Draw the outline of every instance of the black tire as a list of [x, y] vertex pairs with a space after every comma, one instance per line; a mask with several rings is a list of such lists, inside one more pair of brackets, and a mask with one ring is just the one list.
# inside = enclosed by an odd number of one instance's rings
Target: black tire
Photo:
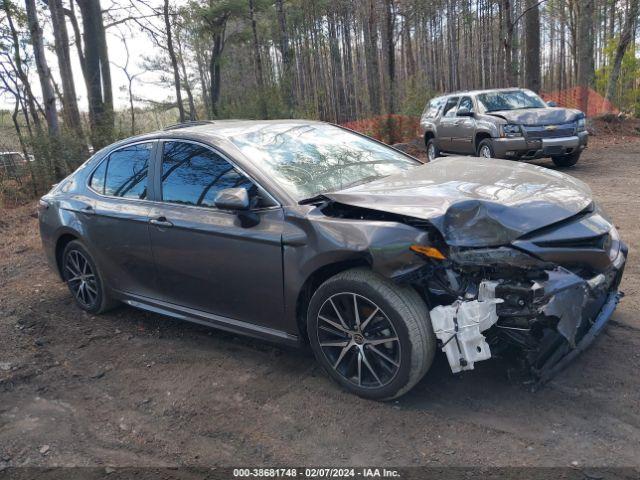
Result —
[[[364, 268], [358, 268], [339, 273], [323, 283], [313, 295], [308, 309], [307, 324], [310, 344], [316, 358], [332, 379], [348, 391], [362, 397], [377, 400], [388, 400], [396, 398], [409, 391], [425, 374], [432, 364], [436, 349], [436, 342], [426, 304], [416, 291], [406, 286], [400, 286]], [[359, 321], [355, 313], [348, 315], [346, 309], [341, 316], [331, 315], [343, 306], [349, 307], [352, 298], [352, 313], [359, 309]], [[353, 332], [348, 333], [339, 326], [339, 321]]]
[[[478, 146], [477, 153], [477, 157], [492, 158], [496, 158], [495, 153], [491, 139], [482, 139]], [[485, 155], [485, 151], [491, 155], [489, 156]]]
[[[92, 256], [80, 241], [75, 240], [68, 243], [63, 252], [62, 261], [63, 278], [74, 298], [76, 305], [87, 312], [94, 314], [104, 313], [120, 303], [110, 297], [104, 280]], [[82, 279], [78, 279], [80, 275]]]
[[571, 167], [575, 165], [578, 161], [582, 152], [578, 151], [568, 155], [558, 156], [551, 156], [552, 160], [556, 166], [562, 168]]
[[430, 138], [426, 143], [427, 160], [432, 161], [441, 156], [441, 153], [437, 146], [434, 138]]

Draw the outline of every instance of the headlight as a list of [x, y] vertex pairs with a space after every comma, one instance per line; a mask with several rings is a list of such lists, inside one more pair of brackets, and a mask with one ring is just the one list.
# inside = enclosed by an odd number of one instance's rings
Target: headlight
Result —
[[522, 136], [522, 132], [520, 126], [515, 124], [506, 124], [501, 126], [501, 136], [504, 137], [518, 137]]
[[582, 132], [586, 130], [586, 120], [583, 116], [583, 118], [578, 119], [576, 123], [576, 131], [578, 132]]
[[611, 261], [615, 260], [619, 253], [620, 247], [620, 238], [616, 228], [613, 225], [609, 232], [608, 237], [605, 241], [604, 248], [607, 252], [609, 257]]

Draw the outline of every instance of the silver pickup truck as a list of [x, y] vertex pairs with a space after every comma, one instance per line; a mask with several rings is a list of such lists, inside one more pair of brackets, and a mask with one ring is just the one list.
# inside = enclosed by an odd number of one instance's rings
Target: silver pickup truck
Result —
[[568, 167], [576, 164], [582, 152], [586, 148], [588, 135], [585, 123], [585, 115], [579, 110], [558, 107], [552, 102], [546, 103], [532, 91], [517, 88], [458, 92], [434, 98], [427, 104], [420, 121], [429, 160], [433, 160], [443, 153], [468, 154], [480, 157], [528, 160], [550, 157], [558, 167]]

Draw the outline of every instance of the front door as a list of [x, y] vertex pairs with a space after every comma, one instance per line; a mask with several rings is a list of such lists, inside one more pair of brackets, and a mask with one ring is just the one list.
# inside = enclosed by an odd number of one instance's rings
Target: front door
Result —
[[[474, 117], [470, 116], [457, 116], [452, 134], [452, 138], [451, 151], [456, 153], [471, 154], [475, 154], [474, 139], [476, 121]], [[461, 98], [457, 111], [465, 109], [473, 114], [474, 112], [473, 102], [471, 97], [466, 96]]]
[[[283, 309], [283, 281], [281, 240], [283, 227], [283, 211], [257, 185], [213, 149], [196, 143], [179, 141], [165, 141], [162, 146], [162, 160], [157, 171], [160, 188], [158, 200], [150, 213], [150, 239], [164, 300], [184, 307], [284, 331]], [[254, 221], [250, 226], [242, 221], [236, 213], [217, 209], [213, 201], [220, 190], [232, 187], [245, 187], [250, 191]]]
[[437, 132], [438, 146], [442, 151], [448, 152], [452, 151], [452, 138], [455, 134], [456, 123], [457, 119], [456, 114], [459, 97], [450, 97], [445, 104], [439, 123]]

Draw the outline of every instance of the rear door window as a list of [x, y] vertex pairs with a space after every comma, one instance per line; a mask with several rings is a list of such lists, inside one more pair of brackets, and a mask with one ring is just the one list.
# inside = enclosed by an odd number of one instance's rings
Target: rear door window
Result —
[[433, 99], [429, 102], [425, 110], [424, 115], [427, 118], [434, 118], [437, 116], [440, 109], [444, 103], [445, 99], [446, 98], [441, 97]]
[[458, 103], [459, 97], [450, 97], [447, 101], [444, 108], [443, 112], [443, 116], [447, 117], [451, 117], [455, 116], [456, 111], [456, 107]]
[[463, 97], [460, 101], [460, 103], [458, 107], [458, 109], [466, 108], [468, 111], [473, 113], [474, 111], [472, 99], [469, 97]]
[[148, 169], [153, 143], [143, 143], [125, 147], [110, 154], [107, 160], [103, 161], [99, 167], [95, 170], [91, 178], [90, 185], [92, 189], [104, 195], [117, 197], [141, 199], [145, 199], [147, 195], [147, 181]]

